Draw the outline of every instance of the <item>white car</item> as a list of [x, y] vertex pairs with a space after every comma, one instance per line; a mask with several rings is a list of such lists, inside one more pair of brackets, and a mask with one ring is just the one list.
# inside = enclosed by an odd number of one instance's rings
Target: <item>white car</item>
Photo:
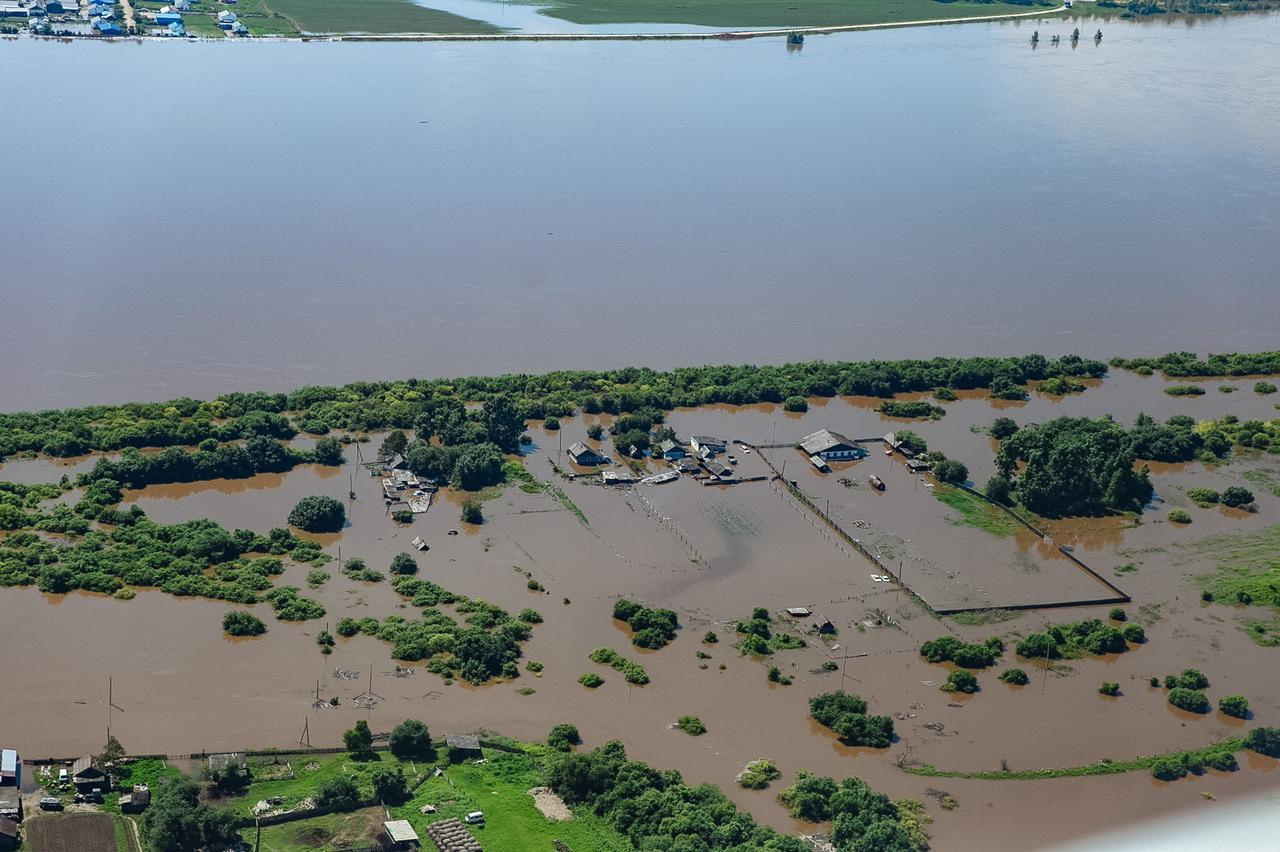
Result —
[[464, 821], [468, 824], [477, 825], [484, 825], [485, 819], [482, 811], [475, 811], [469, 813], [464, 817]]

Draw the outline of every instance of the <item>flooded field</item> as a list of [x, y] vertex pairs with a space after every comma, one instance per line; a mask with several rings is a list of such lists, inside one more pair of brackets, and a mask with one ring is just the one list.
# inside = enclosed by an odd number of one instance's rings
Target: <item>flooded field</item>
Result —
[[[553, 494], [510, 487], [485, 503], [482, 527], [459, 523], [457, 496], [446, 493], [408, 527], [389, 520], [375, 479], [354, 465], [140, 489], [124, 499], [160, 523], [210, 517], [229, 528], [282, 526], [292, 504], [307, 494], [355, 495], [344, 531], [318, 538], [334, 559], [324, 585], [306, 590], [309, 566], [291, 565], [276, 583], [298, 586], [327, 609], [324, 619], [294, 624], [276, 621], [266, 603], [253, 607], [270, 627], [265, 637], [226, 639], [219, 624], [228, 604], [141, 590], [131, 602], [80, 593], [54, 597], [31, 589], [0, 589], [0, 614], [12, 660], [8, 678], [4, 735], [30, 757], [99, 747], [107, 724], [106, 678], [114, 678], [113, 731], [131, 751], [182, 753], [297, 743], [305, 722], [313, 744], [331, 744], [359, 717], [383, 732], [405, 717], [425, 718], [435, 734], [487, 729], [536, 740], [561, 720], [577, 723], [588, 745], [619, 737], [633, 756], [716, 784], [765, 823], [795, 828], [770, 791], [742, 791], [732, 779], [748, 760], [770, 757], [789, 775], [802, 768], [840, 777], [856, 774], [893, 796], [956, 797], [954, 812], [931, 806], [937, 849], [988, 848], [991, 826], [1041, 845], [1169, 811], [1214, 807], [1200, 791], [1221, 797], [1273, 787], [1280, 778], [1273, 760], [1242, 756], [1242, 771], [1167, 786], [1144, 773], [1044, 781], [984, 781], [907, 775], [898, 761], [966, 771], [1060, 767], [1201, 746], [1240, 733], [1246, 724], [1215, 713], [1197, 717], [1173, 709], [1147, 679], [1194, 665], [1210, 675], [1213, 697], [1235, 692], [1248, 696], [1257, 724], [1280, 722], [1280, 686], [1258, 673], [1274, 670], [1276, 650], [1255, 645], [1240, 626], [1245, 610], [1202, 602], [1194, 578], [1213, 569], [1215, 554], [1197, 541], [1214, 533], [1257, 535], [1277, 521], [1280, 497], [1254, 486], [1258, 512], [1196, 507], [1185, 489], [1243, 483], [1246, 471], [1280, 471], [1276, 457], [1239, 452], [1228, 465], [1153, 466], [1159, 507], [1138, 518], [1048, 521], [1052, 536], [1133, 597], [1129, 618], [1145, 627], [1149, 641], [1124, 654], [1044, 663], [1003, 658], [1032, 674], [1027, 687], [1009, 687], [984, 670], [976, 696], [952, 696], [938, 690], [950, 666], [928, 664], [917, 654], [921, 642], [950, 633], [975, 642], [997, 634], [1008, 642], [1055, 622], [1107, 617], [1107, 606], [1006, 613], [979, 627], [936, 617], [894, 583], [873, 581], [874, 568], [774, 481], [708, 486], [687, 478], [658, 486], [604, 487], [591, 475], [563, 481], [552, 470], [559, 448], [584, 437], [587, 426], [609, 418], [563, 418], [561, 436], [530, 424], [536, 444], [524, 461], [535, 478], [557, 484], [587, 522]], [[769, 449], [766, 458], [887, 564], [901, 565], [905, 583], [934, 605], [1001, 606], [1096, 595], [1101, 585], [1022, 528], [1003, 536], [960, 523], [931, 487], [873, 445], [870, 456], [821, 475], [795, 449]], [[418, 575], [457, 593], [543, 613], [523, 656], [544, 664], [543, 673], [477, 688], [445, 682], [416, 665], [397, 675], [388, 645], [366, 636], [338, 639], [332, 656], [321, 656], [313, 637], [345, 616], [415, 615], [388, 583], [358, 583], [342, 575], [337, 558], [360, 557], [380, 571], [417, 536], [429, 542]], [[1271, 417], [1275, 404], [1240, 381], [1241, 393], [1174, 399], [1162, 393], [1165, 382], [1119, 372], [1081, 394], [1010, 405], [965, 395], [940, 420], [908, 424], [937, 448], [966, 463], [979, 486], [990, 473], [994, 442], [982, 431], [997, 414], [1032, 423], [1061, 415], [1112, 415], [1125, 424], [1144, 411], [1157, 415]], [[677, 410], [667, 421], [678, 432], [785, 445], [820, 427], [868, 437], [908, 425], [875, 412], [878, 399], [816, 399], [802, 416], [767, 405]], [[898, 740], [886, 750], [848, 749], [807, 718], [807, 698], [842, 686], [867, 698], [874, 713], [895, 714]], [[636, 649], [610, 609], [620, 595], [675, 609], [683, 626], [676, 640], [659, 652]], [[760, 660], [738, 654], [733, 626], [757, 605], [776, 613], [777, 630], [804, 638], [805, 646]], [[66, 465], [19, 459], [0, 466], [0, 480], [53, 481], [91, 466], [91, 457]], [[604, 645], [642, 663], [652, 683], [636, 688], [587, 656]], [[769, 476], [765, 458], [734, 445], [738, 477]], [[839, 630], [824, 638], [810, 631], [817, 618], [788, 621], [782, 610], [806, 606]], [[694, 742], [667, 725], [691, 712], [710, 730]], [[1168, 506], [1186, 506], [1195, 520], [1186, 528], [1161, 521]], [[382, 700], [366, 711], [353, 703], [371, 680]], [[576, 679], [591, 670], [606, 678], [603, 687], [588, 691]], [[769, 663], [795, 681], [787, 687], [765, 680]], [[1072, 800], [1072, 808], [1045, 813], [1041, 798]], [[1122, 684], [1118, 699], [1096, 693], [1103, 679]], [[317, 687], [321, 698], [339, 697], [337, 708], [313, 709]], [[864, 485], [873, 471], [889, 486], [882, 494]]]

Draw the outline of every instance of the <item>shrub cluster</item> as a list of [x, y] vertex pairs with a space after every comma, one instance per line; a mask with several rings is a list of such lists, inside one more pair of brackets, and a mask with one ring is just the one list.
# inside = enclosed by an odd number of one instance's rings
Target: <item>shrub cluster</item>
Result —
[[601, 664], [607, 665], [623, 674], [625, 680], [630, 683], [641, 685], [649, 683], [649, 678], [643, 667], [632, 661], [628, 660], [609, 648], [601, 647], [593, 650], [589, 656], [592, 661]]
[[656, 609], [647, 607], [638, 602], [622, 598], [616, 601], [613, 608], [613, 617], [627, 623], [633, 631], [632, 642], [636, 646], [649, 649], [657, 649], [663, 647], [675, 638], [679, 625], [676, 613], [669, 609]]
[[980, 644], [965, 643], [955, 637], [946, 636], [927, 641], [921, 646], [920, 653], [930, 663], [952, 662], [965, 668], [978, 669], [985, 668], [994, 664], [997, 657], [1003, 654], [1005, 650], [1004, 642], [997, 637], [993, 637]]
[[891, 744], [894, 733], [893, 719], [887, 716], [871, 716], [867, 714], [867, 703], [857, 695], [841, 692], [829, 692], [810, 698], [810, 715], [816, 722], [836, 732], [846, 745], [886, 748]]

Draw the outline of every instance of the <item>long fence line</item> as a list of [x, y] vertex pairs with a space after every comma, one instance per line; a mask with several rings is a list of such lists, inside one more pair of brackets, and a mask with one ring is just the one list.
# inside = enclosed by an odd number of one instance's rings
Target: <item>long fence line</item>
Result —
[[[944, 615], [997, 610], [1012, 610], [1017, 611], [1097, 605], [1126, 604], [1133, 600], [1126, 593], [1059, 544], [1053, 543], [1058, 552], [1080, 569], [1114, 593], [1111, 597], [1052, 601], [1040, 603], [950, 607], [940, 608], [934, 607], [883, 564], [881, 560], [865, 548], [834, 519], [807, 497], [799, 487], [784, 479], [780, 472], [768, 457], [759, 451], [763, 446], [745, 444], [756, 449], [760, 457], [786, 487], [788, 492], [825, 523], [853, 548], [877, 567], [881, 573], [892, 577], [904, 589], [922, 601], [936, 613]], [[1009, 507], [992, 501], [983, 493], [961, 483], [957, 487], [1002, 510], [1043, 540], [1053, 541], [1051, 537]], [[781, 490], [774, 488], [775, 492], [785, 499]]]

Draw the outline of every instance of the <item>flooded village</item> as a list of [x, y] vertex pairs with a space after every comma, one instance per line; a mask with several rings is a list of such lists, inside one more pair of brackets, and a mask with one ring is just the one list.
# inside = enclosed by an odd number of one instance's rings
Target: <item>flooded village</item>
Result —
[[[482, 734], [539, 742], [559, 722], [576, 724], [586, 749], [617, 738], [632, 759], [679, 770], [689, 784], [712, 783], [763, 825], [806, 836], [829, 829], [791, 817], [775, 796], [799, 771], [861, 779], [891, 797], [924, 801], [936, 849], [989, 848], [992, 826], [1045, 845], [1271, 788], [1279, 777], [1276, 759], [1242, 751], [1238, 771], [1210, 770], [1180, 781], [1158, 781], [1147, 771], [1027, 780], [1020, 771], [1070, 768], [1206, 747], [1280, 719], [1280, 690], [1268, 676], [1276, 650], [1249, 633], [1258, 608], [1201, 596], [1228, 552], [1273, 561], [1280, 461], [1266, 451], [1238, 448], [1223, 462], [1150, 465], [1155, 495], [1144, 511], [1086, 519], [1030, 518], [982, 498], [999, 444], [987, 431], [998, 416], [1025, 426], [1061, 417], [1112, 417], [1126, 426], [1140, 415], [1274, 420], [1274, 397], [1252, 392], [1256, 379], [1207, 379], [1208, 394], [1170, 396], [1171, 380], [1116, 369], [1078, 394], [1031, 393], [1026, 401], [994, 401], [986, 391], [959, 392], [933, 420], [890, 418], [872, 397], [809, 398], [801, 413], [773, 403], [676, 408], [662, 423], [675, 434], [645, 452], [612, 443], [608, 413], [529, 421], [518, 459], [526, 476], [476, 494], [431, 483], [407, 470], [403, 455], [377, 455], [386, 431], [346, 446], [344, 464], [125, 490], [122, 505], [164, 525], [208, 517], [228, 529], [282, 527], [291, 507], [308, 494], [332, 496], [347, 508], [341, 532], [303, 535], [332, 557], [319, 584], [306, 564], [288, 562], [274, 584], [298, 587], [325, 610], [323, 619], [277, 622], [267, 602], [246, 606], [271, 626], [263, 636], [233, 639], [221, 631], [228, 603], [138, 587], [129, 601], [91, 593], [45, 594], [33, 587], [0, 589], [0, 615], [13, 665], [7, 673], [4, 742], [29, 762], [95, 752], [109, 731], [134, 754], [192, 755], [336, 745], [357, 720], [382, 733], [406, 719], [423, 719], [436, 735]], [[325, 654], [316, 639], [344, 619], [414, 617], [413, 606], [390, 583], [355, 580], [340, 569], [353, 557], [380, 571], [405, 552], [417, 562], [417, 578], [513, 612], [530, 607], [542, 616], [521, 648], [520, 673], [475, 686], [430, 672], [425, 662], [394, 661], [389, 643], [362, 633], [339, 635]], [[1126, 652], [1057, 659], [1015, 658], [1014, 645], [1056, 623], [1112, 619], [1116, 607], [1146, 634]], [[1027, 671], [1025, 685], [1004, 684], [988, 668], [974, 694], [939, 689], [957, 665], [926, 661], [921, 644], [947, 635], [971, 643], [998, 636], [1008, 646], [1003, 663]], [[889, 748], [850, 747], [808, 715], [809, 698], [833, 691], [855, 692], [895, 723]], [[1208, 674], [1214, 695], [1247, 695], [1250, 720], [1173, 708], [1155, 679], [1190, 667]], [[656, 651], [634, 645], [632, 628], [611, 616], [619, 598], [674, 610], [680, 623], [674, 639]], [[48, 483], [92, 469], [95, 456], [69, 459], [12, 458], [0, 466], [0, 481]], [[898, 436], [908, 432], [966, 466], [969, 490], [941, 481]], [[786, 646], [763, 655], [745, 652], [739, 625], [764, 608]], [[1250, 484], [1255, 503], [1247, 510], [1195, 503], [1188, 490]], [[745, 765], [760, 758], [774, 762], [784, 779], [761, 791], [734, 783]], [[604, 647], [642, 665], [648, 683], [632, 684], [589, 657]], [[708, 732], [692, 740], [671, 726], [687, 714], [699, 718]], [[483, 523], [460, 521], [462, 503], [480, 498]], [[1072, 800], [1070, 811], [1029, 806], [1040, 798]], [[1191, 524], [1168, 522], [1177, 508], [1191, 512]], [[590, 671], [604, 676], [597, 689], [579, 683]], [[1101, 681], [1118, 683], [1118, 696], [1098, 694]]]

